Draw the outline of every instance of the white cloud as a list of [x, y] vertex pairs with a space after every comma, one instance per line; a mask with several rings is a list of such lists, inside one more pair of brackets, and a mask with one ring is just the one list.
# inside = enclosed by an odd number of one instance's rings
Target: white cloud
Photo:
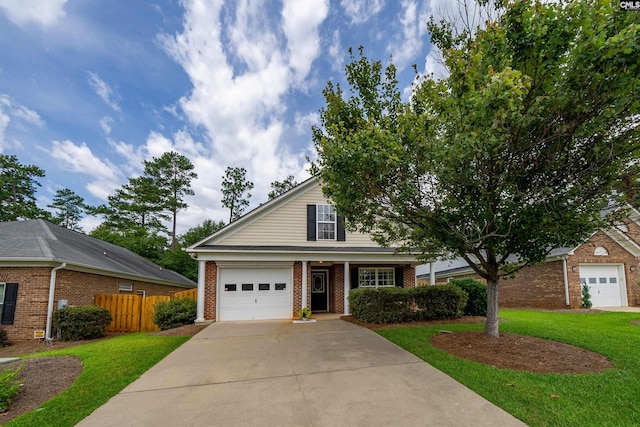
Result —
[[17, 124], [18, 128], [25, 128], [24, 124], [33, 125], [39, 128], [43, 128], [46, 124], [37, 112], [15, 101], [9, 96], [5, 94], [0, 94], [0, 152], [7, 148], [17, 149], [23, 147], [19, 140], [9, 141], [6, 135], [13, 118], [16, 119], [11, 126], [17, 127], [13, 124]]
[[393, 62], [398, 69], [402, 69], [414, 61], [422, 48], [423, 41], [426, 33], [426, 23], [428, 19], [428, 11], [424, 5], [421, 9], [416, 1], [403, 0], [401, 4], [402, 11], [399, 20], [401, 27], [401, 31], [399, 31], [388, 46], [387, 50], [392, 56]]
[[89, 71], [89, 83], [91, 87], [98, 96], [110, 107], [117, 112], [121, 111], [120, 107], [117, 101], [118, 98], [111, 87], [98, 76], [98, 74]]
[[327, 16], [329, 7], [327, 0], [322, 0], [308, 1], [301, 2], [297, 0], [285, 0], [283, 6], [282, 14], [284, 32], [287, 38], [287, 43], [289, 51], [289, 63], [294, 72], [294, 76], [298, 82], [304, 80], [309, 72], [311, 65], [318, 55], [320, 50], [320, 44], [318, 34], [318, 26], [324, 21]]
[[100, 125], [103, 131], [106, 135], [110, 135], [112, 128], [113, 119], [109, 116], [105, 116], [100, 119]]
[[333, 31], [331, 45], [328, 51], [331, 62], [331, 66], [333, 71], [337, 71], [342, 72], [344, 69], [346, 50], [342, 46], [340, 37], [340, 33], [338, 29]]
[[78, 145], [69, 140], [63, 141], [53, 141], [51, 149], [49, 153], [53, 158], [59, 160], [61, 168], [73, 173], [83, 174], [88, 176], [91, 180], [84, 186], [91, 194], [100, 199], [106, 200], [108, 195], [112, 193], [114, 189], [119, 186], [120, 176], [119, 170], [108, 160], [104, 161], [97, 157], [84, 142]]
[[381, 11], [384, 6], [384, 0], [341, 0], [341, 4], [346, 14], [350, 19], [352, 24], [361, 24], [366, 22]]
[[2, 153], [4, 148], [7, 143], [5, 141], [5, 132], [8, 126], [11, 119], [10, 118], [7, 114], [5, 114], [2, 108], [1, 98], [0, 100], [0, 153]]
[[311, 131], [311, 125], [318, 125], [320, 121], [319, 113], [313, 112], [304, 115], [297, 112], [296, 113], [294, 118], [296, 134], [303, 135]]
[[14, 0], [0, 0], [0, 10], [3, 10], [7, 17], [16, 25], [23, 26], [31, 22], [38, 24], [45, 27], [55, 24], [65, 16], [64, 7], [68, 0], [22, 0], [18, 1]]
[[270, 189], [270, 182], [301, 170], [305, 153], [291, 153], [283, 136], [285, 127], [284, 118], [290, 93], [307, 85], [313, 62], [320, 54], [318, 28], [328, 15], [328, 1], [321, 0], [312, 4], [285, 0], [280, 16], [266, 9], [272, 4], [250, 0], [226, 3], [213, 0], [184, 0], [185, 13], [182, 31], [174, 36], [160, 35], [158, 39], [165, 50], [187, 73], [193, 86], [191, 92], [181, 98], [179, 105], [190, 126], [202, 128], [206, 135], [205, 145], [194, 142], [187, 132], [175, 134], [172, 141], [161, 135], [149, 135], [147, 148], [168, 148], [170, 141], [177, 150], [188, 154], [194, 164], [206, 164], [194, 189], [198, 194], [189, 210], [212, 213], [212, 209], [220, 209], [220, 187], [223, 173], [227, 166], [246, 167], [248, 178], [254, 182], [252, 205], [264, 201]]
[[26, 122], [34, 125], [42, 129], [45, 125], [45, 123], [37, 112], [26, 107], [22, 105], [17, 105], [14, 113], [14, 117], [19, 118]]

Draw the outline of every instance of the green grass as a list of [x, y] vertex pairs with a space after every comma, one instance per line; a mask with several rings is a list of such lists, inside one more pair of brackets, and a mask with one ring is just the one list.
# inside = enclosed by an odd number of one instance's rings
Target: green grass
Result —
[[[144, 333], [135, 333], [116, 337], [92, 343], [48, 352], [39, 353], [34, 357], [61, 356], [75, 356], [81, 359], [83, 364], [82, 372], [70, 388], [34, 410], [19, 417], [5, 425], [10, 426], [73, 426], [112, 397], [175, 349], [185, 342], [189, 337], [150, 336]], [[43, 375], [56, 375], [56, 372], [43, 372]]]
[[578, 346], [600, 353], [611, 360], [615, 368], [596, 374], [565, 375], [553, 374], [537, 374], [494, 368], [453, 356], [432, 346], [428, 340], [440, 330], [482, 330], [485, 325], [441, 325], [377, 330], [379, 334], [416, 355], [531, 426], [640, 426], [640, 327], [630, 324], [630, 321], [640, 319], [640, 313], [613, 313], [581, 314], [510, 310], [500, 310], [501, 331], [549, 339]]

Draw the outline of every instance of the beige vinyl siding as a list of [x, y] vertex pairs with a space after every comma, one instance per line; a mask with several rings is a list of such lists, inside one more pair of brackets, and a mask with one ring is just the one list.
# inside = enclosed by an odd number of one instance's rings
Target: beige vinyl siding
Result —
[[374, 247], [379, 246], [366, 234], [346, 232], [346, 241], [325, 240], [315, 241], [306, 241], [306, 235], [307, 220], [306, 215], [308, 204], [329, 204], [324, 197], [318, 185], [312, 185], [308, 191], [285, 204], [278, 206], [272, 211], [250, 223], [227, 237], [215, 242], [216, 244], [233, 245], [278, 245], [311, 246], [350, 247]]

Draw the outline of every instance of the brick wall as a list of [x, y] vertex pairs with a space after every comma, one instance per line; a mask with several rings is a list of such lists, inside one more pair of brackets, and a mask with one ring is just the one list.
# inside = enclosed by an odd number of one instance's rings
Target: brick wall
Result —
[[[499, 306], [504, 307], [521, 307], [554, 309], [561, 308], [580, 308], [582, 304], [581, 297], [579, 264], [622, 264], [624, 268], [628, 302], [629, 306], [640, 306], [640, 272], [638, 266], [638, 259], [628, 252], [603, 232], [598, 232], [576, 250], [567, 260], [567, 274], [570, 305], [566, 306], [564, 283], [564, 276], [562, 260], [551, 261], [541, 265], [525, 267], [515, 274], [513, 279], [501, 279], [499, 287]], [[634, 223], [629, 223], [629, 237], [635, 240], [634, 235], [640, 236], [640, 228]], [[595, 256], [594, 251], [597, 246], [603, 246], [608, 251], [608, 256]], [[453, 278], [474, 278], [485, 282], [474, 274], [456, 276]], [[445, 284], [447, 279], [441, 277], [437, 279], [437, 284]], [[630, 271], [633, 265], [635, 271]]]
[[333, 290], [334, 288], [333, 297], [332, 312], [341, 314], [344, 313], [344, 264], [337, 264], [332, 267], [331, 275], [332, 277], [331, 282]]
[[[18, 294], [16, 304], [16, 311], [13, 325], [5, 325], [9, 338], [14, 340], [33, 339], [33, 330], [45, 330], [47, 313], [51, 267], [0, 267], [0, 281], [8, 283], [18, 283]], [[69, 305], [81, 305], [94, 304], [96, 293], [119, 293], [119, 283], [133, 284], [133, 292], [125, 292], [134, 294], [139, 290], [145, 290], [147, 296], [158, 295], [168, 295], [186, 289], [181, 287], [161, 285], [139, 281], [134, 281], [107, 276], [61, 269], [57, 271], [56, 288], [54, 299], [54, 310], [59, 300], [68, 300]]]
[[216, 308], [217, 276], [217, 264], [213, 261], [207, 261], [205, 265], [205, 280], [204, 316], [205, 320], [216, 320]]
[[[293, 267], [293, 307], [292, 318], [298, 318], [297, 312], [302, 308], [302, 262], [296, 260]], [[307, 306], [310, 306], [310, 292], [307, 292]], [[308, 278], [311, 276], [308, 270], [307, 277]], [[309, 264], [306, 265], [309, 267]]]
[[[624, 268], [628, 302], [629, 306], [640, 306], [640, 287], [639, 289], [640, 278], [638, 268], [638, 259], [629, 253], [603, 232], [597, 232], [589, 241], [578, 248], [573, 255], [569, 257], [568, 264], [568, 274], [571, 302], [571, 308], [579, 308], [581, 304], [581, 296], [579, 280], [579, 269], [578, 265], [581, 263], [601, 264], [623, 264]], [[607, 250], [608, 256], [595, 256], [594, 251], [597, 246], [602, 246]], [[576, 271], [572, 272], [572, 267], [576, 267]], [[631, 271], [631, 267], [634, 267], [634, 271]], [[633, 230], [630, 225], [630, 232]]]
[[416, 286], [416, 283], [415, 268], [407, 264], [404, 268], [403, 277], [403, 287], [412, 287]]

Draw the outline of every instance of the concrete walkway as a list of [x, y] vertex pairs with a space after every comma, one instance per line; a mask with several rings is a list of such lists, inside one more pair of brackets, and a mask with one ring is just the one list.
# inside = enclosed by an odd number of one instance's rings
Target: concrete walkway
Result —
[[238, 322], [214, 323], [172, 353], [79, 424], [85, 427], [116, 426], [426, 426], [525, 426], [521, 422], [423, 361], [371, 331], [337, 319], [320, 319], [317, 323], [293, 324], [289, 321]]

